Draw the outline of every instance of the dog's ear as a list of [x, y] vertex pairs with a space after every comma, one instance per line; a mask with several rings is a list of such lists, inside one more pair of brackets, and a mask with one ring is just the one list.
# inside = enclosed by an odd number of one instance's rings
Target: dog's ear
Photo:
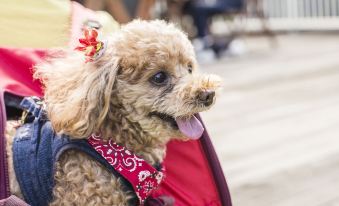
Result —
[[106, 54], [97, 62], [84, 63], [83, 56], [71, 51], [65, 57], [52, 59], [47, 63], [39, 65], [35, 69], [35, 77], [41, 80], [45, 88], [45, 97], [47, 113], [55, 131], [69, 135], [74, 138], [86, 138], [94, 132], [99, 132], [104, 122], [110, 108], [110, 103], [112, 96], [112, 92], [119, 68], [119, 58]]

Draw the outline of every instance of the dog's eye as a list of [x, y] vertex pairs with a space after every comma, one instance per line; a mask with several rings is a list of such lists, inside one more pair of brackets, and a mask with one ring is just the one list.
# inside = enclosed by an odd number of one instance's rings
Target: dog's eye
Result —
[[152, 76], [150, 80], [153, 84], [158, 85], [165, 85], [167, 83], [168, 79], [168, 75], [164, 72], [159, 72], [157, 73], [153, 76]]
[[192, 71], [192, 64], [190, 62], [188, 65], [188, 71], [191, 75]]

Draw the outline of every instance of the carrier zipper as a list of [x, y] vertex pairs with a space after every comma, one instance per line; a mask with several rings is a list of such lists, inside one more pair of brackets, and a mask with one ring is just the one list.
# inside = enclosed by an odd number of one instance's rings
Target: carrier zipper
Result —
[[229, 189], [228, 188], [225, 176], [221, 167], [220, 162], [215, 151], [213, 146], [206, 128], [200, 116], [198, 114], [198, 118], [203, 125], [205, 129], [205, 130], [201, 139], [200, 139], [203, 150], [207, 159], [213, 175], [222, 205], [223, 206], [232, 206], [232, 202]]
[[8, 198], [9, 194], [9, 178], [7, 160], [6, 144], [5, 135], [6, 114], [5, 107], [4, 96], [4, 92], [0, 92], [0, 151], [2, 151], [0, 154], [0, 180], [0, 199]]

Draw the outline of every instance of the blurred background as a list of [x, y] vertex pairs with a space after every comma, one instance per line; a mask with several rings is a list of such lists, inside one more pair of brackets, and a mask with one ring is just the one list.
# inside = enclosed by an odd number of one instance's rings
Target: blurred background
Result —
[[[133, 0], [80, 0], [79, 3], [95, 11], [99, 20], [89, 20], [82, 23], [102, 28], [106, 32], [110, 32], [135, 18], [150, 19], [163, 19], [173, 22], [187, 32], [195, 48], [202, 72], [219, 74], [224, 80], [224, 88], [218, 98], [215, 106], [209, 111], [202, 114], [209, 130], [229, 185], [234, 206], [305, 206], [331, 206], [339, 205], [339, 27], [339, 0]], [[8, 46], [37, 47], [46, 48], [67, 45], [69, 37], [67, 31], [71, 29], [70, 17], [75, 22], [74, 11], [67, 0], [0, 0], [2, 4], [0, 8], [0, 31], [0, 44]], [[20, 31], [26, 31], [23, 37]]]

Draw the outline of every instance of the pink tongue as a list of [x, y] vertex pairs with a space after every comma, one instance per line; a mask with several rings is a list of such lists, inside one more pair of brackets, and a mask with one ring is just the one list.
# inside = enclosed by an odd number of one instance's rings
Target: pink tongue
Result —
[[177, 118], [176, 121], [181, 132], [186, 136], [190, 138], [195, 140], [200, 138], [202, 135], [204, 131], [204, 129], [200, 121], [194, 116], [192, 116], [192, 117], [188, 119], [184, 118]]

